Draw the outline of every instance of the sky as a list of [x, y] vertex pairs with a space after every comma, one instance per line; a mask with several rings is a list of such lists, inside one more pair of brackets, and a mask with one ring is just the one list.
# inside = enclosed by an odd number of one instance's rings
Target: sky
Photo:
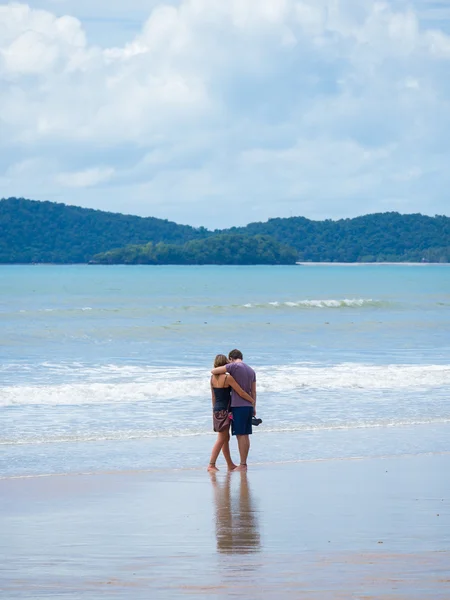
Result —
[[450, 0], [392, 0], [388, 3], [369, 0], [126, 0], [33, 0], [28, 3], [0, 3], [0, 197], [25, 197], [144, 216], [153, 216], [191, 225], [220, 228], [278, 217], [303, 216], [313, 219], [334, 219], [388, 211], [449, 215], [450, 153]]

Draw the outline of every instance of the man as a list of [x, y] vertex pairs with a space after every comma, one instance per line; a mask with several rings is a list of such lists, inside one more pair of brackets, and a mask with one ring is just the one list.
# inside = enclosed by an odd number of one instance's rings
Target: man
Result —
[[239, 471], [247, 471], [247, 459], [250, 447], [250, 439], [249, 437], [252, 433], [252, 418], [256, 413], [256, 376], [253, 369], [243, 362], [243, 355], [239, 350], [235, 349], [230, 352], [228, 357], [230, 361], [227, 365], [215, 368], [211, 371], [213, 375], [219, 375], [228, 372], [237, 382], [254, 400], [253, 405], [246, 400], [242, 398], [233, 390], [231, 398], [232, 426], [232, 435], [237, 435], [238, 446], [240, 457], [240, 465], [234, 470]]

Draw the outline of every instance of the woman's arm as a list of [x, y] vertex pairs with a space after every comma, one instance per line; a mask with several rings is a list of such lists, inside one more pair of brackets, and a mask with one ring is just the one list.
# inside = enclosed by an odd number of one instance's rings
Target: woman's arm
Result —
[[254, 399], [248, 393], [244, 391], [241, 387], [231, 375], [228, 375], [227, 380], [230, 386], [244, 399], [253, 404], [254, 404]]

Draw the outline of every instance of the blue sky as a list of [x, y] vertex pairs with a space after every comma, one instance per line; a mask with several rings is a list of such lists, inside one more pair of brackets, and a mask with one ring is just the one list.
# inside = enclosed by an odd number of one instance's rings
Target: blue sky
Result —
[[315, 219], [350, 217], [371, 212], [395, 210], [406, 213], [449, 214], [450, 104], [450, 3], [439, 0], [377, 2], [362, 0], [182, 0], [163, 2], [135, 0], [34, 0], [28, 3], [0, 3], [0, 196], [21, 196], [147, 216], [151, 215], [197, 226], [226, 227], [274, 217], [300, 215]]

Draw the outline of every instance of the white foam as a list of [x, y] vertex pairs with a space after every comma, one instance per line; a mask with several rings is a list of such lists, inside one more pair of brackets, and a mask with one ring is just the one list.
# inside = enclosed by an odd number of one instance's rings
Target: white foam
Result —
[[241, 304], [192, 305], [172, 306], [168, 305], [124, 307], [104, 306], [78, 306], [53, 307], [21, 309], [18, 313], [26, 313], [31, 315], [35, 313], [55, 313], [60, 316], [67, 315], [75, 317], [79, 314], [92, 311], [96, 314], [113, 313], [127, 313], [131, 310], [135, 315], [137, 310], [142, 315], [158, 312], [203, 311], [207, 310], [234, 311], [238, 309], [278, 309], [287, 308], [310, 309], [328, 309], [372, 307], [385, 306], [388, 302], [369, 298], [352, 298], [332, 299], [308, 299], [274, 300], [263, 302], [252, 301]]
[[350, 308], [383, 306], [385, 303], [379, 300], [359, 298], [346, 298], [342, 299], [320, 299], [288, 301], [273, 301], [265, 303], [248, 303], [243, 305], [244, 308], [265, 308], [274, 307], [278, 308], [283, 306], [291, 308], [301, 308], [305, 309], [312, 308], [317, 308], [321, 309], [328, 308]]
[[[84, 366], [80, 365], [47, 365], [49, 373], [42, 372], [40, 384], [11, 385], [0, 388], [0, 406], [31, 405], [117, 404], [131, 402], [167, 401], [183, 398], [201, 399], [209, 396], [209, 371], [200, 368], [177, 367], [162, 368], [127, 365]], [[290, 365], [276, 365], [257, 369], [259, 393], [294, 395], [298, 393], [304, 395], [315, 390], [408, 391], [427, 390], [437, 388], [450, 388], [450, 365], [414, 365], [402, 364], [372, 365], [356, 363], [345, 363], [327, 366], [308, 363], [298, 363]], [[69, 382], [49, 383], [56, 373], [62, 379], [74, 378], [74, 372], [77, 378]]]
[[[33, 435], [28, 434], [23, 438], [19, 439], [7, 438], [0, 439], [0, 446], [21, 446], [65, 443], [123, 441], [150, 439], [177, 438], [189, 438], [214, 435], [208, 422], [208, 427], [188, 428], [184, 426], [176, 428], [172, 426], [160, 427], [153, 429], [117, 430], [68, 433], [59, 433], [52, 428], [39, 430]], [[266, 421], [264, 427], [258, 429], [258, 433], [284, 433], [301, 434], [349, 431], [364, 429], [399, 428], [422, 426], [437, 426], [450, 424], [450, 418], [436, 418], [384, 419], [364, 421], [356, 421], [339, 424], [326, 423], [320, 424], [297, 423], [273, 425]]]
[[263, 369], [257, 385], [261, 391], [276, 392], [294, 391], [309, 388], [321, 390], [347, 389], [378, 390], [425, 389], [446, 386], [450, 386], [450, 365], [407, 365], [403, 364], [371, 365], [356, 363], [344, 363], [330, 366], [318, 366], [297, 364], [289, 366], [279, 366], [273, 369]]
[[[61, 434], [52, 430], [44, 430], [32, 436], [28, 435], [23, 439], [0, 439], [0, 446], [20, 446], [48, 444], [55, 444], [85, 442], [95, 442], [128, 441], [148, 439], [177, 438], [188, 438], [214, 435], [209, 426], [206, 428], [191, 429], [169, 427], [156, 429], [112, 430], [105, 432], [95, 431], [84, 433]], [[395, 420], [389, 419], [380, 419], [376, 421], [356, 421], [337, 425], [331, 424], [324, 424], [314, 425], [303, 423], [272, 425], [266, 424], [257, 431], [267, 433], [311, 433], [349, 431], [360, 429], [378, 429], [386, 427], [411, 427], [423, 425], [446, 425], [450, 423], [450, 418], [431, 419], [427, 418], [420, 419], [416, 418]]]

